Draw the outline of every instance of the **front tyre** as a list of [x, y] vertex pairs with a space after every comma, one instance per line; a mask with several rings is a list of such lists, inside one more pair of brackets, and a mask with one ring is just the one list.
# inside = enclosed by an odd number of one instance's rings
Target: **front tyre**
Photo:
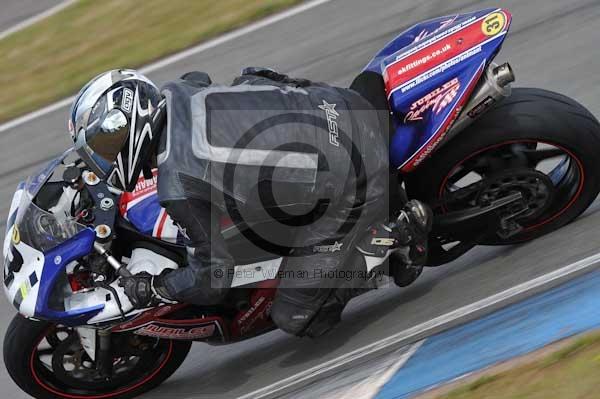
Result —
[[513, 193], [521, 192], [530, 209], [515, 219], [523, 230], [507, 238], [495, 233], [482, 239], [478, 244], [498, 245], [511, 244], [534, 239], [557, 229], [573, 220], [589, 207], [600, 191], [600, 170], [597, 165], [600, 154], [600, 125], [594, 116], [576, 101], [562, 95], [539, 89], [522, 88], [514, 90], [512, 95], [487, 113], [434, 154], [421, 168], [407, 178], [407, 190], [410, 197], [419, 199], [431, 204], [440, 204], [436, 210], [437, 214], [480, 205]]
[[98, 399], [133, 398], [156, 387], [173, 374], [182, 363], [189, 352], [191, 342], [151, 339], [123, 333], [114, 335], [118, 342], [115, 346], [119, 352], [113, 355], [113, 376], [108, 379], [101, 376], [92, 361], [81, 346], [77, 333], [72, 329], [46, 322], [32, 321], [17, 314], [12, 321], [7, 331], [4, 342], [4, 359], [5, 365], [12, 379], [24, 391], [37, 399], [87, 399], [91, 397]]

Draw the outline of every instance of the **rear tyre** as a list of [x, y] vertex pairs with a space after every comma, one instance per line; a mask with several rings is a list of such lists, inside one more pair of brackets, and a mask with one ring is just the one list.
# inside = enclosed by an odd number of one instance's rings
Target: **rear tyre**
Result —
[[[190, 350], [191, 342], [184, 341], [152, 340], [123, 333], [117, 334], [121, 340], [118, 346], [120, 351], [125, 351], [113, 358], [115, 376], [108, 380], [98, 376], [93, 362], [81, 347], [76, 332], [69, 328], [55, 325], [47, 322], [33, 321], [17, 315], [12, 321], [7, 331], [3, 344], [5, 366], [14, 382], [25, 392], [38, 399], [86, 399], [91, 397], [98, 399], [132, 398], [155, 388], [174, 373], [184, 360]], [[123, 349], [134, 342], [142, 342], [142, 346]]]
[[438, 151], [416, 171], [407, 178], [406, 185], [409, 197], [419, 199], [431, 204], [439, 204], [435, 209], [437, 214], [467, 208], [515, 192], [521, 192], [531, 209], [516, 219], [524, 229], [515, 235], [503, 238], [497, 234], [488, 235], [477, 244], [496, 245], [505, 245], [531, 240], [553, 231], [572, 221], [590, 206], [600, 191], [600, 170], [596, 164], [600, 151], [600, 125], [594, 116], [580, 104], [565, 96], [544, 90], [524, 88], [514, 90], [512, 95], [487, 113]]

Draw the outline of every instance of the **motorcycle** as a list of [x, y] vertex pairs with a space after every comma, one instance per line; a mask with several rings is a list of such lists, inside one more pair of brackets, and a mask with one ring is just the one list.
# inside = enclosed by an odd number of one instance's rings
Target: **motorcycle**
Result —
[[[186, 304], [170, 304], [135, 311], [118, 283], [119, 277], [144, 271], [154, 275], [186, 265], [181, 233], [158, 202], [155, 179], [141, 178], [133, 193], [120, 193], [103, 183], [68, 151], [19, 185], [11, 204], [4, 247], [4, 286], [6, 295], [18, 311], [4, 338], [4, 361], [10, 375], [21, 389], [36, 398], [130, 398], [151, 390], [171, 376], [184, 361], [193, 341], [221, 345], [251, 338], [276, 328], [269, 317], [283, 257], [249, 244], [243, 235], [244, 227], [223, 219], [221, 228], [236, 262], [231, 293], [220, 306], [203, 307]], [[512, 15], [505, 9], [491, 9], [425, 21], [405, 31], [384, 47], [362, 71], [384, 86], [395, 124], [390, 140], [390, 161], [410, 198], [420, 199], [431, 206], [435, 214], [430, 240], [428, 266], [445, 265], [477, 245], [509, 245], [540, 237], [572, 221], [590, 205], [600, 190], [600, 176], [594, 163], [600, 144], [600, 126], [594, 116], [571, 98], [540, 89], [510, 89], [515, 78], [511, 66], [492, 63], [508, 33]], [[389, 261], [388, 271], [400, 286], [406, 284], [394, 271], [404, 267], [394, 238], [368, 236], [382, 250], [366, 253], [357, 248], [356, 255], [372, 273]]]

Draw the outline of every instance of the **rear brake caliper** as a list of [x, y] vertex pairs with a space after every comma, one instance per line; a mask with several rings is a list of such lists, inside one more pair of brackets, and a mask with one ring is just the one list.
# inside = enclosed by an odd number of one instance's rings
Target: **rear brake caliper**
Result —
[[497, 232], [498, 236], [504, 239], [514, 236], [524, 229], [523, 225], [534, 220], [544, 213], [552, 202], [554, 191], [554, 185], [548, 176], [535, 170], [512, 169], [487, 179], [479, 194], [477, 201], [480, 205], [484, 206], [505, 197], [518, 193], [522, 194], [522, 200], [514, 202], [500, 211], [500, 227]]

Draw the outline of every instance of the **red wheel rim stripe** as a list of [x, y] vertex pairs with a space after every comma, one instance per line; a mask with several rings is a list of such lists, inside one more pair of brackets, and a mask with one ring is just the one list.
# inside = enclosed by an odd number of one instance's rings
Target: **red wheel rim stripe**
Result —
[[580, 196], [584, 186], [585, 178], [585, 173], [582, 162], [570, 151], [564, 147], [555, 143], [530, 139], [524, 139], [522, 140], [512, 140], [493, 145], [477, 151], [474, 153], [466, 157], [454, 166], [450, 171], [441, 184], [438, 196], [439, 199], [443, 199], [443, 193], [448, 180], [455, 169], [469, 159], [474, 157], [481, 153], [491, 149], [511, 144], [522, 143], [529, 143], [533, 142], [546, 144], [554, 146], [566, 152], [570, 157], [576, 161], [581, 175], [581, 180], [578, 189], [576, 193], [566, 206], [554, 215], [533, 226], [530, 226], [524, 229], [524, 232], [532, 231], [556, 219], [569, 209], [576, 201]]
[[169, 342], [169, 350], [163, 361], [157, 369], [150, 375], [140, 382], [133, 386], [122, 389], [112, 393], [100, 395], [74, 395], [61, 392], [54, 389], [46, 385], [38, 376], [35, 369], [35, 356], [37, 352], [37, 347], [45, 337], [45, 334], [35, 346], [30, 357], [30, 370], [37, 384], [46, 390], [58, 396], [73, 399], [104, 399], [109, 398], [130, 392], [138, 388], [151, 380], [164, 368], [171, 357], [173, 349], [173, 342]]

